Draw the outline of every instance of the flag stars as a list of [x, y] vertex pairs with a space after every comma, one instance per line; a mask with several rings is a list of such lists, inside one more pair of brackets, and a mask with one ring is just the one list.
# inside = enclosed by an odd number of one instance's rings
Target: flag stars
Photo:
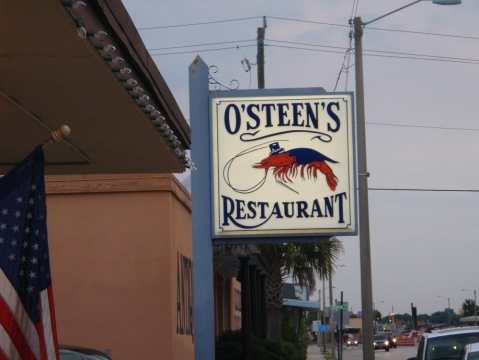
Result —
[[3, 244], [5, 242], [4, 238], [0, 237], [0, 244]]
[[32, 205], [34, 204], [34, 199], [32, 198], [29, 199], [29, 204]]
[[35, 233], [35, 236], [39, 236], [40, 231], [38, 230], [40, 229], [36, 229], [34, 233]]
[[17, 244], [17, 240], [13, 239], [15, 240], [12, 240], [10, 244], [12, 245], [10, 246], [16, 246]]
[[24, 256], [22, 256], [21, 261], [23, 263], [25, 263], [27, 260], [28, 259]]
[[28, 286], [27, 289], [28, 292], [30, 293], [34, 291], [34, 287], [32, 286]]
[[1, 223], [3, 224], [0, 224], [0, 230], [6, 230], [7, 229], [7, 225], [5, 223]]
[[38, 263], [38, 259], [35, 257], [34, 256], [31, 260], [32, 265], [33, 264], [37, 264]]
[[26, 240], [23, 244], [23, 247], [26, 248], [28, 247], [28, 243]]
[[36, 278], [36, 273], [32, 271], [29, 273], [29, 276], [31, 279]]
[[33, 245], [33, 249], [36, 251], [40, 250], [39, 249], [39, 245], [40, 244], [36, 243]]
[[8, 209], [4, 208], [3, 210], [2, 208], [2, 215], [8, 215]]
[[15, 261], [16, 257], [15, 254], [10, 254], [8, 258], [10, 259], [8, 260]]
[[26, 234], [30, 233], [30, 228], [28, 227], [25, 228], [25, 232]]
[[27, 216], [28, 219], [31, 219], [32, 217], [32, 213], [30, 212], [28, 212], [26, 216]]
[[35, 184], [32, 184], [31, 189], [31, 190], [35, 191], [37, 188]]
[[21, 197], [17, 197], [16, 201], [18, 202], [16, 203], [22, 203], [23, 202], [23, 198]]
[[20, 231], [19, 230], [19, 226], [18, 225], [14, 225], [13, 227], [13, 231], [16, 232]]

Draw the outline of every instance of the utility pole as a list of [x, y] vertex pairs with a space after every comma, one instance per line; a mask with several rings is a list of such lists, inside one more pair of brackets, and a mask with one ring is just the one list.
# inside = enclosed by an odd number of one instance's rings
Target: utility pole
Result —
[[363, 25], [360, 16], [353, 19], [354, 30], [355, 52], [356, 113], [357, 118], [358, 168], [359, 202], [359, 228], [361, 280], [362, 325], [363, 331], [363, 360], [374, 360], [373, 335], [374, 335], [373, 322], [374, 321], [372, 305], [373, 301], [372, 288], [371, 254], [370, 241], [369, 217], [368, 194], [368, 180], [367, 161], [365, 121], [364, 88], [362, 47]]
[[329, 314], [329, 328], [331, 339], [331, 351], [332, 359], [335, 360], [336, 358], [335, 341], [334, 330], [332, 329], [333, 307], [333, 295], [332, 274], [332, 266], [330, 263], [328, 271], [329, 289], [329, 305], [330, 309]]
[[[317, 320], [319, 321], [321, 320], [322, 322], [323, 317], [321, 314], [321, 291], [322, 290], [318, 289], [318, 301], [319, 305], [318, 309]], [[320, 332], [318, 327], [317, 338], [317, 345], [319, 348], [320, 344]]]
[[[326, 297], [325, 293], [326, 291], [325, 280], [323, 277], [322, 284], [322, 316], [321, 321], [323, 326], [325, 322], [325, 305]], [[322, 340], [323, 346], [322, 350], [323, 354], [326, 353], [326, 335], [324, 331], [322, 333]]]
[[264, 48], [265, 32], [267, 27], [266, 16], [263, 16], [263, 26], [257, 29], [257, 69], [258, 89], [264, 89], [265, 87], [264, 64], [265, 66], [264, 52]]
[[475, 288], [473, 292], [474, 296], [474, 322], [476, 326], [477, 324], [477, 292]]
[[341, 360], [343, 359], [343, 307], [344, 303], [343, 298], [343, 291], [341, 291], [340, 294], [340, 312], [339, 331], [339, 337], [338, 335], [339, 343], [339, 348], [338, 359]]

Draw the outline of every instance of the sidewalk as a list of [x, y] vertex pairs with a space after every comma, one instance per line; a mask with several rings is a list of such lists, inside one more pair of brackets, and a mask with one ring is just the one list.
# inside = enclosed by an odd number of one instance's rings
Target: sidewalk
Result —
[[323, 354], [321, 352], [321, 347], [315, 344], [313, 344], [308, 347], [307, 356], [307, 360], [325, 360], [325, 358]]

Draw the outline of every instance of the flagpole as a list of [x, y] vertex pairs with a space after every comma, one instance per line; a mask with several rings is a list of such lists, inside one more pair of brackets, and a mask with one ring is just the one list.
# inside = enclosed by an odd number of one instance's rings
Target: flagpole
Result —
[[52, 143], [54, 143], [62, 141], [69, 137], [71, 133], [71, 129], [68, 125], [64, 124], [55, 130], [51, 131], [49, 138], [44, 141], [42, 145], [42, 146], [45, 150], [45, 147]]

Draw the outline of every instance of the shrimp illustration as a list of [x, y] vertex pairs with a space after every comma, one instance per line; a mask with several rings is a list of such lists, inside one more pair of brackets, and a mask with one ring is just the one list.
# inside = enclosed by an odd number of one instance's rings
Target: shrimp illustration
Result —
[[267, 171], [272, 167], [275, 178], [284, 182], [293, 183], [292, 177], [296, 177], [299, 173], [303, 179], [305, 176], [305, 169], [308, 178], [314, 177], [316, 179], [318, 175], [318, 170], [325, 175], [327, 184], [333, 192], [336, 188], [338, 183], [338, 179], [331, 168], [326, 162], [334, 164], [338, 162], [326, 156], [315, 150], [308, 148], [294, 148], [286, 151], [276, 142], [269, 145], [271, 153], [268, 157], [253, 165], [254, 168], [263, 169]]

